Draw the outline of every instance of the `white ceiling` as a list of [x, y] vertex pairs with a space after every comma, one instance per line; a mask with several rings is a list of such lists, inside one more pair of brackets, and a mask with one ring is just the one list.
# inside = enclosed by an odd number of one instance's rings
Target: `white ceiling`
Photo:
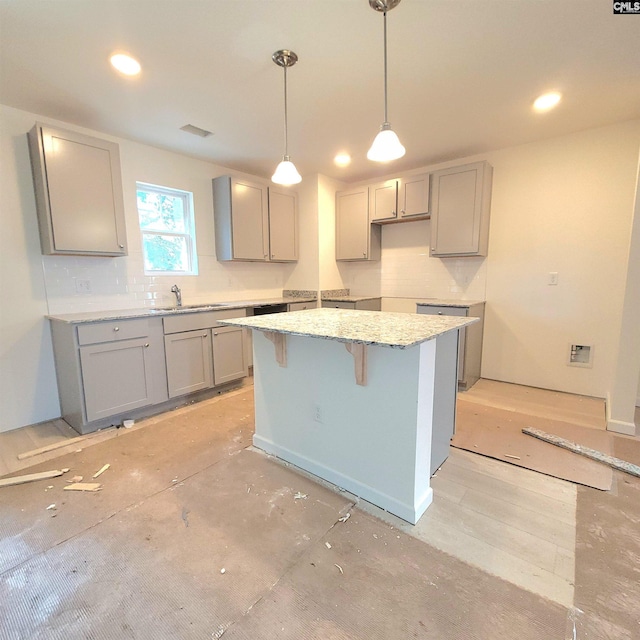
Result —
[[[382, 44], [383, 17], [361, 0], [0, 0], [0, 101], [4, 104], [89, 128], [195, 156], [268, 178], [283, 154], [283, 71], [272, 62], [271, 53], [285, 47], [297, 52], [300, 62], [289, 71], [289, 153], [302, 175], [318, 173], [351, 182], [451, 159], [640, 117], [640, 16], [612, 14], [612, 0], [404, 0], [388, 16], [389, 86], [389, 120], [408, 151], [404, 158], [382, 166], [366, 160], [366, 152], [383, 119]], [[107, 59], [114, 50], [126, 50], [142, 61], [143, 73], [134, 80], [115, 74]], [[544, 115], [532, 113], [531, 104], [537, 94], [558, 89], [565, 96], [557, 109]], [[333, 157], [341, 149], [350, 152], [354, 161], [346, 170], [335, 167]], [[179, 130], [187, 123], [215, 132], [204, 140]]]

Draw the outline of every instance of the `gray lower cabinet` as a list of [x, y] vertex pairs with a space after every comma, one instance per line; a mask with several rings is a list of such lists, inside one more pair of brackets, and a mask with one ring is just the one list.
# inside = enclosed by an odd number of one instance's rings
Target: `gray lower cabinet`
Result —
[[213, 357], [211, 345], [210, 329], [182, 332], [164, 336], [167, 368], [168, 393], [170, 398], [176, 397], [213, 387]]
[[213, 330], [212, 338], [214, 386], [233, 381], [247, 376], [247, 364], [245, 355], [244, 330], [238, 327], [223, 327]]
[[167, 401], [167, 391], [162, 322], [160, 318], [139, 318], [129, 320], [76, 324], [52, 321], [51, 325], [62, 417], [80, 433], [87, 433], [114, 422], [113, 418], [144, 407]]
[[417, 304], [417, 313], [422, 314], [455, 316], [462, 317], [478, 317], [481, 321], [459, 330], [458, 361], [458, 385], [460, 390], [467, 390], [480, 378], [481, 368], [484, 315], [485, 302], [471, 303], [467, 306], [454, 306], [443, 304]]
[[167, 376], [169, 396], [173, 398], [209, 388], [246, 377], [248, 373], [244, 329], [236, 327], [225, 327], [219, 324], [218, 319], [246, 316], [246, 309], [225, 310], [178, 314], [163, 318]]
[[321, 304], [323, 308], [335, 308], [359, 310], [381, 311], [381, 298], [371, 298], [371, 299], [352, 301], [337, 301], [323, 300]]

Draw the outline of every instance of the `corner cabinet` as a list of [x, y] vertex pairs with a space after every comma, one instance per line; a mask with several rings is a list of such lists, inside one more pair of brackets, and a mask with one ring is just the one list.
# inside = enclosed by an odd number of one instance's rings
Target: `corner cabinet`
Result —
[[431, 174], [431, 236], [430, 257], [441, 257], [487, 256], [489, 221], [491, 200], [492, 168], [487, 162], [479, 162], [436, 171]]
[[336, 193], [336, 261], [379, 260], [381, 252], [381, 228], [377, 225], [372, 225], [369, 218], [369, 189], [367, 186]]
[[221, 176], [213, 179], [213, 192], [216, 256], [219, 261], [269, 261], [286, 262], [298, 260], [297, 247], [297, 193], [285, 189], [269, 188], [264, 185], [229, 176]]
[[118, 144], [77, 133], [37, 123], [28, 134], [28, 139], [37, 209], [42, 253], [46, 255], [67, 255], [122, 256], [127, 255], [126, 233], [119, 152]]

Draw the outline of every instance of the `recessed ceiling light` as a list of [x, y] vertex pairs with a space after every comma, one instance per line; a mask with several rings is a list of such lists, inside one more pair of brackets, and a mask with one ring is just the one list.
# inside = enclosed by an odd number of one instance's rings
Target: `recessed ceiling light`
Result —
[[141, 70], [141, 66], [139, 62], [129, 55], [122, 53], [114, 54], [110, 57], [110, 61], [113, 67], [123, 74], [130, 76], [133, 76], [139, 74]]
[[551, 109], [559, 103], [561, 99], [561, 94], [554, 92], [548, 93], [540, 96], [533, 102], [533, 108], [538, 111], [546, 111]]
[[351, 162], [351, 157], [348, 153], [342, 152], [335, 156], [334, 161], [335, 164], [340, 167], [344, 167], [348, 166]]

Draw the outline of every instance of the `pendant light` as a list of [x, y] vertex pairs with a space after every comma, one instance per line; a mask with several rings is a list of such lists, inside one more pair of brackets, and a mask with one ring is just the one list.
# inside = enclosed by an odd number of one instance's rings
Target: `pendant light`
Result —
[[272, 56], [272, 60], [276, 64], [284, 69], [284, 119], [285, 149], [283, 159], [278, 165], [272, 177], [274, 183], [287, 186], [300, 183], [302, 179], [294, 164], [290, 160], [288, 153], [288, 131], [287, 108], [287, 68], [292, 66], [298, 61], [298, 57], [293, 51], [287, 50], [278, 50]]
[[375, 10], [383, 13], [384, 23], [384, 121], [367, 154], [369, 160], [380, 162], [388, 162], [399, 158], [405, 155], [406, 149], [400, 142], [398, 137], [392, 129], [388, 121], [387, 104], [387, 12], [394, 8], [399, 4], [400, 0], [369, 0], [370, 7]]

